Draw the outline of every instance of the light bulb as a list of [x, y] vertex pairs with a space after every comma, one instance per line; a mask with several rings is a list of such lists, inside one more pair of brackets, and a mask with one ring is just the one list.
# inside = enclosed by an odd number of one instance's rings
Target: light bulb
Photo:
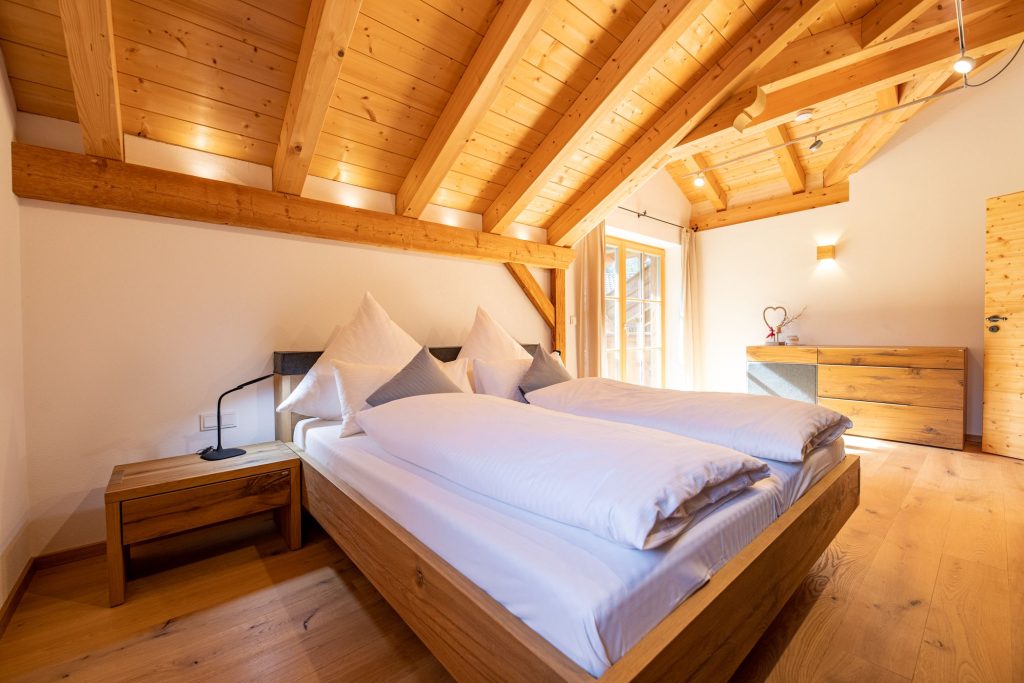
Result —
[[956, 73], [963, 74], [968, 74], [976, 67], [976, 59], [966, 55], [962, 55], [953, 65], [953, 69]]
[[794, 118], [794, 123], [805, 123], [809, 121], [813, 118], [814, 113], [814, 109], [803, 109], [796, 114]]
[[824, 142], [820, 138], [816, 138], [809, 147], [809, 150], [813, 152], [819, 150], [823, 146]]
[[693, 184], [697, 187], [705, 187], [706, 181], [703, 175], [699, 175], [694, 178]]

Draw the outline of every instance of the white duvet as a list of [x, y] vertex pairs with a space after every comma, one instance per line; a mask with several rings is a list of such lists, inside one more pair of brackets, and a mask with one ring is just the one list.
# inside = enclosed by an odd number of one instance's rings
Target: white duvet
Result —
[[802, 462], [806, 455], [833, 442], [853, 425], [849, 418], [824, 407], [783, 398], [731, 393], [682, 391], [645, 387], [607, 379], [585, 378], [558, 383], [529, 393], [525, 397], [530, 404], [561, 412], [648, 427], [731, 448], [755, 457], [786, 462]]
[[681, 533], [700, 512], [722, 502], [769, 475], [766, 464], [733, 450], [646, 428], [568, 415], [491, 396], [459, 394], [440, 394], [406, 398], [358, 413], [357, 421], [374, 440], [393, 455], [477, 493], [559, 522], [581, 528], [627, 547], [653, 549]]

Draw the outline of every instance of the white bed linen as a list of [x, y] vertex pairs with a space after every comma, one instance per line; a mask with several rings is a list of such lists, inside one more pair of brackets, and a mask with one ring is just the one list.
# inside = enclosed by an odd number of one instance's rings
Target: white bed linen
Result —
[[843, 450], [841, 441], [807, 459], [806, 466], [818, 473], [809, 475], [802, 466], [769, 463], [776, 476], [761, 481], [715, 510], [675, 540], [655, 550], [634, 550], [606, 541], [586, 531], [555, 522], [481, 496], [386, 453], [366, 435], [339, 439], [340, 423], [312, 419], [297, 424], [294, 441], [306, 452], [307, 459], [329, 479], [348, 483], [575, 662], [597, 677], [646, 633], [778, 517], [792, 492], [802, 492], [827, 471], [826, 464], [841, 461]]

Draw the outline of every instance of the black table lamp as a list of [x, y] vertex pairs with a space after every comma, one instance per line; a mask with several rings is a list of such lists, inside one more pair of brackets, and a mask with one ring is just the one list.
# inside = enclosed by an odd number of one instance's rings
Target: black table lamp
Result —
[[221, 443], [221, 402], [224, 397], [229, 394], [273, 376], [273, 374], [267, 374], [239, 385], [221, 394], [217, 403], [217, 445], [215, 449], [211, 446], [200, 451], [201, 458], [205, 460], [220, 460], [242, 455], [247, 452], [243, 449], [237, 448], [223, 449]]

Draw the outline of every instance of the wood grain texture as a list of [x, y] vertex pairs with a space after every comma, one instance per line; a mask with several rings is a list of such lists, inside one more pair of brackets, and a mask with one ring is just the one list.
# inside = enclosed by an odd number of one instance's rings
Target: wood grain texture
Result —
[[86, 153], [115, 160], [124, 160], [123, 134], [114, 49], [114, 35], [110, 0], [59, 0], [59, 9], [79, 121]]
[[552, 328], [552, 349], [558, 351], [562, 354], [563, 362], [566, 355], [567, 333], [567, 307], [565, 270], [551, 270], [551, 281], [550, 287], [554, 313], [554, 324]]
[[529, 270], [520, 264], [507, 263], [506, 267], [509, 272], [547, 325], [553, 329], [555, 325], [555, 307], [551, 300]]
[[760, 362], [790, 363], [803, 364], [817, 364], [817, 347], [811, 346], [747, 346], [746, 351], [747, 361]]
[[794, 145], [789, 143], [791, 139], [785, 124], [769, 128], [766, 132], [766, 137], [769, 144], [774, 147], [779, 147], [772, 152], [793, 194], [804, 192], [807, 188], [806, 174]]
[[505, 0], [500, 6], [486, 33], [402, 184], [396, 196], [396, 214], [419, 218], [451, 169], [466, 143], [480, 123], [547, 16], [552, 0]]
[[842, 365], [952, 369], [962, 370], [966, 368], [966, 349], [962, 347], [855, 347], [819, 346], [817, 355], [819, 365]]
[[708, 230], [797, 212], [845, 202], [849, 200], [849, 183], [841, 183], [825, 188], [808, 190], [799, 194], [786, 196], [746, 205], [736, 205], [729, 209], [715, 213], [691, 216], [691, 227], [699, 230]]
[[503, 263], [512, 262], [551, 268], [567, 268], [575, 254], [569, 249], [339, 205], [269, 191], [76, 154], [12, 143], [13, 184], [15, 193], [22, 197], [241, 227], [384, 247]]
[[921, 14], [933, 5], [933, 0], [881, 0], [878, 5], [864, 16], [861, 22], [862, 44], [866, 47], [889, 40], [897, 35], [908, 26]]
[[307, 18], [300, 51], [292, 82], [273, 165], [273, 186], [275, 190], [297, 195], [302, 191], [317, 141], [320, 136], [346, 51], [360, 11], [362, 0], [312, 0]]
[[854, 423], [848, 433], [886, 439], [948, 448], [961, 449], [964, 441], [963, 422], [963, 411], [940, 408], [826, 398], [819, 398], [818, 404], [848, 416]]
[[818, 396], [832, 398], [912, 405], [963, 410], [965, 393], [965, 373], [961, 370], [909, 368], [835, 365], [818, 365]]

